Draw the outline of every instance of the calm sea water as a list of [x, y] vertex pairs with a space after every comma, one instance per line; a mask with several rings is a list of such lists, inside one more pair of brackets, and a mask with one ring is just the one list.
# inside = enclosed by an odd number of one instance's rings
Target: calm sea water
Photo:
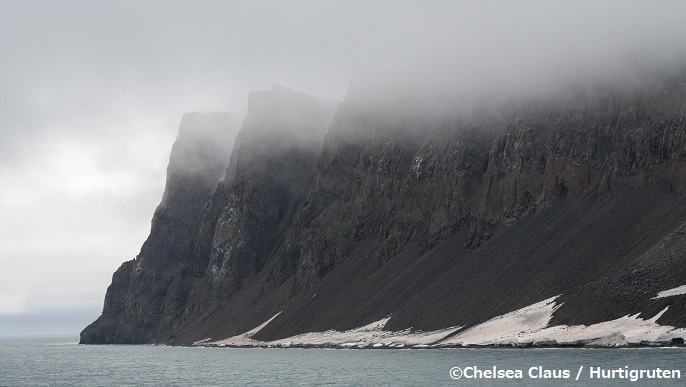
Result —
[[[601, 349], [440, 349], [426, 350], [284, 349], [263, 349], [199, 348], [119, 345], [97, 346], [77, 345], [77, 337], [28, 338], [0, 338], [0, 386], [157, 386], [164, 385], [199, 386], [330, 385], [349, 385], [396, 386], [401, 385], [494, 386], [604, 386], [627, 385], [654, 386], [686, 386], [686, 348]], [[592, 366], [609, 369], [627, 366], [631, 369], [676, 369], [682, 372], [682, 379], [645, 379], [633, 382], [627, 379], [589, 379], [588, 369]], [[494, 366], [498, 369], [522, 370], [523, 379], [452, 379], [449, 371], [454, 367], [489, 370]], [[558, 380], [539, 380], [528, 377], [529, 368], [538, 366], [551, 370], [569, 369], [571, 378]], [[579, 381], [574, 381], [580, 366], [584, 366]]]

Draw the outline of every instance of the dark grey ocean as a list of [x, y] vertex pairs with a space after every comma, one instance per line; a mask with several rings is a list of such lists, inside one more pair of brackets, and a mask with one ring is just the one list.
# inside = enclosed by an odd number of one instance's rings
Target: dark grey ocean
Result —
[[[401, 349], [320, 349], [200, 348], [139, 345], [86, 346], [77, 344], [77, 337], [60, 337], [0, 338], [0, 386], [213, 386], [318, 385], [423, 386], [427, 385], [468, 386], [686, 386], [686, 348], [582, 349]], [[597, 377], [591, 379], [591, 369]], [[676, 371], [682, 374], [674, 379]], [[547, 375], [559, 378], [543, 378]]]

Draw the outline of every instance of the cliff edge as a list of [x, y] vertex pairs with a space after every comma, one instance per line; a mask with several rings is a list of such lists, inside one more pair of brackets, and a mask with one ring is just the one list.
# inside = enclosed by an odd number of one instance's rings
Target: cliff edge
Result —
[[[240, 337], [267, 343], [317, 332], [347, 332], [378, 325], [386, 332], [454, 330], [431, 343], [469, 335], [459, 333], [514, 315], [537, 313], [537, 332], [525, 327], [508, 337], [526, 337], [539, 342], [555, 342], [557, 332], [630, 318], [672, 333], [650, 338], [671, 341], [686, 325], [686, 292], [659, 293], [686, 285], [686, 239], [682, 238], [686, 220], [686, 71], [652, 72], [636, 79], [587, 82], [527, 98], [471, 101], [470, 105], [437, 105], [425, 99], [399, 98], [380, 99], [377, 91], [354, 90], [340, 105], [280, 87], [251, 94], [249, 111], [229, 159], [224, 147], [226, 166], [214, 164], [200, 154], [203, 171], [168, 179], [167, 192], [153, 219], [153, 229], [138, 258], [123, 265], [113, 277], [102, 316], [82, 333], [81, 343], [157, 343], [183, 344]], [[621, 327], [575, 343], [630, 343], [638, 339]]]

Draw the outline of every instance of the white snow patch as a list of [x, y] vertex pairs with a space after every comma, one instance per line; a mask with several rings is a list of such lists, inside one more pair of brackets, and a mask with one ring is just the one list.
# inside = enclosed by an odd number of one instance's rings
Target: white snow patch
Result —
[[676, 338], [686, 338], [686, 329], [680, 329], [670, 326], [657, 324], [657, 320], [666, 312], [667, 308], [651, 318], [646, 320], [639, 318], [638, 314], [624, 317], [587, 326], [583, 325], [573, 326], [561, 325], [548, 327], [550, 319], [559, 306], [554, 303], [554, 297], [495, 318], [476, 326], [446, 340], [442, 341], [437, 345], [520, 345], [541, 343], [556, 344], [574, 344], [608, 346], [618, 346], [630, 344], [657, 343], [667, 343]]
[[639, 314], [629, 315], [612, 320], [590, 325], [569, 326], [563, 325], [547, 328], [531, 335], [528, 339], [535, 341], [554, 341], [560, 344], [581, 344], [614, 346], [630, 344], [653, 343], [666, 343], [675, 338], [686, 338], [686, 329], [681, 329], [665, 325], [660, 325], [656, 321], [667, 311], [668, 307], [649, 319], [645, 320], [638, 317]]
[[523, 338], [548, 326], [553, 314], [560, 307], [553, 302], [559, 296], [555, 296], [534, 304], [492, 319], [480, 324], [446, 340], [440, 342], [441, 345], [491, 345], [514, 344], [519, 343]]
[[193, 343], [193, 345], [200, 345], [207, 342], [211, 341], [211, 338], [207, 338], [200, 340]]
[[262, 329], [279, 315], [281, 314], [281, 311], [263, 323], [249, 331], [242, 334], [238, 335], [225, 339], [212, 342], [208, 342], [202, 341], [208, 344], [215, 344], [219, 346], [224, 346], [228, 345], [235, 346], [244, 346], [261, 345], [265, 343], [257, 340], [252, 339], [252, 335], [253, 336]]
[[652, 299], [656, 299], [668, 297], [673, 296], [686, 294], [686, 285], [683, 285], [678, 287], [660, 292], [657, 296], [652, 298]]
[[[555, 302], [558, 295], [512, 312], [494, 318], [466, 330], [456, 326], [433, 331], [415, 331], [408, 329], [401, 331], [389, 331], [384, 328], [390, 317], [385, 318], [361, 327], [344, 331], [329, 330], [322, 332], [310, 332], [269, 342], [256, 341], [252, 337], [259, 331], [281, 313], [279, 313], [252, 330], [227, 339], [211, 342], [206, 339], [195, 343], [199, 345], [206, 344], [241, 346], [271, 346], [326, 345], [348, 348], [381, 347], [401, 348], [406, 347], [420, 348], [463, 345], [521, 345], [538, 344], [561, 345], [566, 344], [610, 346], [651, 343], [667, 343], [676, 338], [686, 339], [686, 329], [657, 324], [657, 320], [666, 312], [668, 307], [649, 319], [638, 318], [639, 314], [624, 317], [587, 326], [583, 325], [572, 326], [562, 325], [548, 327], [554, 312], [562, 305]], [[670, 290], [670, 295], [675, 295], [676, 290], [680, 288]]]
[[387, 331], [383, 329], [390, 317], [388, 317], [361, 327], [345, 331], [340, 331], [332, 330], [321, 332], [312, 332], [290, 337], [280, 340], [281, 341], [285, 340], [292, 341], [294, 345], [335, 345], [347, 347], [361, 347], [384, 342], [409, 345], [430, 344], [437, 342], [458, 331], [461, 327], [451, 327], [439, 330], [426, 332], [420, 331], [405, 330], [396, 332], [392, 331]]

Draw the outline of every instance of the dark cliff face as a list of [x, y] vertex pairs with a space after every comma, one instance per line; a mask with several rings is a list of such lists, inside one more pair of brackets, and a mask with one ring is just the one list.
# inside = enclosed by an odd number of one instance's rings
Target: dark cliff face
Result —
[[196, 115], [184, 116], [177, 140], [172, 150], [165, 192], [153, 218], [151, 233], [136, 259], [125, 263], [113, 276], [113, 283], [108, 290], [102, 316], [82, 332], [81, 341], [85, 343], [133, 343], [166, 342], [174, 339], [176, 330], [186, 320], [215, 309], [242, 287], [243, 282], [257, 275], [294, 213], [313, 174], [325, 135], [336, 107], [336, 101], [318, 99], [277, 85], [270, 90], [251, 93], [249, 100], [249, 110], [231, 152], [236, 125], [224, 116]]
[[153, 216], [150, 235], [143, 245], [140, 253], [134, 260], [126, 262], [114, 273], [112, 283], [108, 289], [101, 317], [83, 331], [80, 338], [82, 343], [146, 343], [154, 340], [164, 314], [163, 305], [170, 296], [170, 283], [179, 276], [193, 250], [205, 203], [215, 189], [226, 170], [234, 137], [241, 119], [228, 113], [190, 113], [183, 116], [176, 141], [172, 147], [163, 197]]
[[[678, 165], [685, 158], [683, 133], [684, 105], [684, 86], [680, 77], [663, 80], [662, 87], [641, 85], [592, 87], [552, 95], [548, 100], [536, 99], [475, 111], [458, 120], [438, 122], [428, 119], [399, 123], [390, 123], [385, 131], [379, 125], [360, 123], [360, 119], [340, 123], [334, 128], [318, 180], [321, 190], [340, 189], [331, 177], [343, 172], [358, 184], [356, 191], [369, 192], [375, 208], [384, 207], [384, 197], [395, 206], [406, 206], [400, 210], [387, 211], [376, 219], [386, 219], [379, 232], [391, 246], [397, 245], [396, 239], [412, 239], [411, 235], [398, 229], [398, 224], [417, 225], [413, 234], [429, 245], [463, 227], [459, 222], [471, 224], [468, 247], [476, 247], [493, 234], [490, 229], [503, 221], [508, 222], [540, 208], [557, 199], [584, 192], [595, 191], [601, 195], [623, 187], [638, 187], [662, 182], [675, 190], [683, 184]], [[362, 142], [345, 130], [356, 125], [370, 129]], [[389, 219], [390, 212], [404, 214], [402, 219]], [[666, 86], [680, 84], [680, 89]], [[349, 160], [346, 166], [340, 160]]]
[[[686, 73], [675, 72], [629, 82], [588, 84], [541, 97], [494, 103], [477, 103], [454, 114], [388, 104], [378, 107], [353, 92], [338, 108], [331, 124], [332, 104], [279, 89], [251, 96], [251, 110], [237, 139], [226, 177], [203, 208], [197, 207], [195, 229], [180, 235], [175, 226], [152, 233], [148, 242], [174, 246], [174, 260], [161, 264], [160, 269], [182, 261], [166, 283], [161, 324], [139, 328], [140, 336], [119, 335], [116, 342], [160, 341], [186, 343], [210, 337], [219, 339], [250, 330], [277, 313], [283, 312], [256, 335], [257, 339], [277, 339], [304, 332], [353, 328], [390, 316], [386, 329], [432, 329], [474, 324], [562, 293], [563, 306], [555, 313], [554, 323], [588, 324], [639, 312], [656, 313], [670, 300], [650, 300], [659, 291], [686, 283], [680, 231], [686, 223], [684, 196], [686, 178]], [[125, 263], [115, 275], [106, 299], [105, 314], [82, 334], [82, 342], [113, 342], [104, 337], [102, 326], [127, 326], [133, 320], [122, 317], [140, 301], [136, 294], [151, 293], [132, 273], [135, 261]], [[676, 301], [658, 322], [684, 327], [685, 304]]]
[[242, 287], [244, 283], [259, 273], [285, 233], [302, 200], [305, 191], [313, 175], [326, 133], [336, 107], [336, 102], [316, 98], [274, 85], [271, 90], [251, 93], [248, 114], [237, 140], [226, 178], [208, 204], [208, 209], [203, 220], [196, 250], [192, 256], [194, 273], [200, 280], [193, 286], [189, 301], [196, 312], [219, 305]]
[[[591, 323], [642, 311], [659, 286], [679, 285], [685, 274], [675, 261], [649, 270], [645, 268], [645, 249], [659, 243], [686, 219], [680, 205], [684, 189], [686, 90], [683, 74], [628, 84], [610, 84], [579, 87], [540, 99], [476, 108], [471, 113], [452, 119], [419, 114], [412, 119], [402, 119], [347, 100], [341, 105], [328, 137], [307, 202], [293, 226], [304, 239], [291, 238], [301, 252], [293, 284], [296, 294], [317, 294], [317, 298], [287, 309], [255, 337], [265, 339], [327, 329], [348, 329], [391, 316], [387, 329], [435, 329], [477, 323], [561, 293], [566, 304], [558, 311], [555, 322]], [[673, 306], [660, 322], [675, 323], [683, 312]], [[572, 290], [588, 282], [596, 283], [592, 290]], [[583, 306], [585, 313], [574, 313]]]

